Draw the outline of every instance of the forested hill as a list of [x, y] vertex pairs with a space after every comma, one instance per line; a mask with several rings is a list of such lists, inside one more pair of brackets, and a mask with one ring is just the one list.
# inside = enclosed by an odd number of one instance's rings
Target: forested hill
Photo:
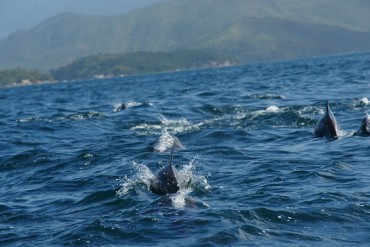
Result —
[[8, 86], [23, 85], [28, 85], [34, 83], [43, 83], [47, 81], [52, 81], [53, 79], [50, 75], [41, 73], [37, 71], [32, 71], [26, 70], [19, 68], [13, 68], [15, 69], [0, 70], [0, 87]]
[[102, 54], [94, 55], [78, 59], [70, 64], [59, 68], [51, 70], [50, 74], [41, 73], [34, 70], [27, 70], [19, 68], [0, 70], [0, 87], [8, 86], [27, 85], [38, 83], [43, 83], [51, 81], [56, 81], [86, 79], [98, 78], [115, 77], [138, 74], [168, 71], [186, 70], [194, 68], [226, 66], [238, 63], [236, 60], [207, 53], [190, 50], [181, 50], [183, 51], [165, 52], [140, 52], [124, 54]]
[[70, 13], [60, 15], [45, 21], [31, 30], [17, 32], [0, 42], [0, 68], [9, 68], [17, 66], [45, 71], [69, 64], [79, 58], [104, 53], [129, 53], [141, 51], [169, 51], [190, 49], [203, 51], [235, 58], [242, 62], [250, 62], [293, 58], [370, 50], [370, 1], [358, 0], [313, 0], [307, 1], [283, 0], [170, 0], [145, 8], [139, 9], [128, 14], [119, 16], [88, 16]]
[[115, 77], [127, 75], [179, 70], [204, 67], [211, 67], [228, 65], [237, 63], [237, 61], [202, 52], [187, 50], [171, 52], [140, 52], [124, 54], [102, 54], [85, 57], [77, 60], [70, 64], [51, 71], [53, 78], [60, 81], [63, 80], [84, 79], [104, 77]]

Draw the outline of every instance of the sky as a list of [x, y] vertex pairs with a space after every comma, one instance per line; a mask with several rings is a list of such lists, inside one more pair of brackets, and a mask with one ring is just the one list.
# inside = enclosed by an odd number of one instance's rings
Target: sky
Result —
[[166, 0], [0, 0], [0, 40], [5, 38], [15, 31], [22, 29], [27, 30], [37, 25], [46, 19], [64, 12], [72, 11], [78, 13], [92, 15], [114, 15], [127, 13], [137, 8], [148, 6], [155, 3], [164, 1]]

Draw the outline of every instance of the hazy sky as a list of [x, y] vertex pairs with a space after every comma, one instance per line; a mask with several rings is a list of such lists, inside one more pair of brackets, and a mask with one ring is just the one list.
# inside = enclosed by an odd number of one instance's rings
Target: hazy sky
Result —
[[116, 14], [123, 14], [131, 11], [136, 8], [147, 6], [157, 2], [166, 1], [164, 0], [0, 0], [0, 40], [6, 37], [18, 29], [29, 29], [35, 26], [44, 20], [48, 18], [64, 12], [71, 11], [78, 13], [87, 14], [109, 15]]

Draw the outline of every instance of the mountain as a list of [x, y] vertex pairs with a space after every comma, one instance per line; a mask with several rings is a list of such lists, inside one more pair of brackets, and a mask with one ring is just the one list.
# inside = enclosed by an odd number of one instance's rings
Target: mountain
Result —
[[281, 59], [290, 59], [300, 57], [318, 56], [339, 53], [343, 53], [356, 52], [370, 50], [370, 33], [357, 32], [333, 26], [319, 24], [307, 23], [271, 18], [247, 18], [236, 23], [216, 34], [209, 37], [191, 48], [221, 54], [225, 54], [236, 57], [240, 60], [246, 62], [252, 62]]
[[66, 13], [49, 19], [27, 31], [18, 31], [0, 42], [0, 68], [11, 68], [17, 66], [45, 71], [66, 65], [81, 57], [105, 53], [129, 53], [141, 51], [153, 51], [198, 50], [235, 58], [242, 62], [251, 62], [343, 53], [365, 51], [370, 50], [370, 2], [361, 0], [313, 0], [307, 1], [281, 0], [171, 0], [140, 9], [124, 15], [116, 16], [89, 16], [72, 13]]

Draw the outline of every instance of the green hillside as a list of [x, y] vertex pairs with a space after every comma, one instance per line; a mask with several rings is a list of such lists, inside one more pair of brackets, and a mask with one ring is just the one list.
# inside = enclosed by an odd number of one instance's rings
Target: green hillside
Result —
[[98, 16], [90, 16], [68, 13], [54, 17], [27, 31], [19, 31], [0, 42], [0, 68], [10, 68], [18, 66], [45, 71], [69, 64], [79, 58], [104, 53], [129, 53], [141, 51], [163, 52], [178, 50], [195, 49], [234, 57], [242, 62], [251, 62], [264, 60], [281, 59], [370, 50], [370, 2], [362, 0], [312, 0], [308, 1], [284, 0], [170, 0], [146, 8], [142, 8], [125, 15], [108, 17]]
[[204, 67], [221, 66], [225, 64], [236, 63], [236, 61], [212, 55], [207, 53], [189, 50], [182, 50], [184, 51], [168, 52], [140, 52], [124, 54], [100, 54], [79, 59], [68, 65], [59, 68], [51, 72], [54, 79], [59, 80], [86, 79], [97, 77], [104, 77], [128, 75], [166, 71]]
[[236, 57], [241, 61], [248, 62], [264, 61], [274, 59], [290, 59], [300, 57], [305, 57], [348, 52], [356, 52], [370, 50], [370, 33], [351, 31], [342, 28], [325, 25], [297, 22], [280, 19], [266, 18], [246, 18], [211, 36], [191, 48]]
[[51, 81], [52, 79], [51, 75], [41, 73], [37, 71], [32, 71], [19, 68], [13, 68], [15, 69], [1, 70], [0, 71], [0, 87], [14, 85], [19, 85], [23, 84], [25, 85], [31, 83], [42, 81]]

